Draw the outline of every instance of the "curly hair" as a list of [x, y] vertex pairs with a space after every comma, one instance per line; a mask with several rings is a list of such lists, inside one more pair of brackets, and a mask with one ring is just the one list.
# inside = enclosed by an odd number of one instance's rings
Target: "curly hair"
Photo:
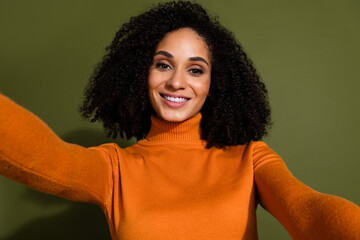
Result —
[[267, 96], [267, 91], [252, 63], [232, 33], [222, 26], [215, 17], [210, 17], [200, 5], [186, 1], [174, 1], [159, 4], [148, 11], [132, 18], [120, 28], [112, 42], [106, 49], [107, 53], [95, 69], [85, 91], [85, 98], [80, 110], [82, 116], [93, 121], [101, 121], [109, 136], [128, 138], [135, 137], [139, 140], [145, 137], [150, 128], [151, 123], [150, 116], [155, 113], [149, 101], [147, 81], [149, 68], [152, 63], [154, 53], [158, 44], [167, 33], [182, 28], [191, 28], [201, 36], [209, 48], [212, 65], [211, 76], [211, 84], [208, 96], [201, 110], [202, 116], [201, 126], [202, 130], [202, 139], [206, 140], [208, 149], [212, 146], [223, 148], [227, 146], [244, 144], [260, 139], [267, 134], [270, 124], [270, 109]]

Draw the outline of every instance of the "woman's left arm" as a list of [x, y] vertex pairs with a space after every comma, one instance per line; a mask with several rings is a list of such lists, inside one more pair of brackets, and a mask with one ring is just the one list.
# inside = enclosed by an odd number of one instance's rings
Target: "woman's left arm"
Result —
[[[360, 239], [360, 207], [351, 202], [339, 197], [320, 193], [310, 188], [295, 178], [287, 168], [284, 162], [278, 156], [279, 160], [271, 161], [254, 168], [255, 182], [259, 199], [261, 205], [282, 223], [293, 239]], [[274, 153], [264, 144], [260, 147], [269, 151], [273, 159]], [[265, 157], [267, 154], [257, 154], [261, 157]]]

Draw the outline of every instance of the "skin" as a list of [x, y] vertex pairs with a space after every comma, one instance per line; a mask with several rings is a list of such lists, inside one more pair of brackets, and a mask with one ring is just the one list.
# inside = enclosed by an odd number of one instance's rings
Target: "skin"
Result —
[[148, 83], [149, 98], [152, 106], [155, 111], [157, 116], [167, 121], [179, 122], [184, 121], [196, 115], [202, 107], [209, 93], [211, 78], [211, 70], [210, 53], [208, 47], [202, 38], [193, 30], [189, 28], [183, 28], [166, 34], [157, 47], [153, 58], [153, 62], [149, 70]]

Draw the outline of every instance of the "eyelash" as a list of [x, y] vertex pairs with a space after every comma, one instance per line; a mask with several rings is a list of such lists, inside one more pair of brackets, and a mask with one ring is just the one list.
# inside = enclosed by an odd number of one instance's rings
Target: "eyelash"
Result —
[[[203, 74], [205, 72], [201, 69], [197, 68], [193, 68], [189, 70], [189, 72], [196, 76]], [[167, 64], [159, 62], [160, 63], [156, 63], [155, 67], [161, 69], [171, 69], [171, 67]]]
[[200, 75], [204, 73], [203, 70], [196, 68], [192, 68], [194, 69], [190, 69], [190, 72], [195, 75]]
[[156, 63], [155, 67], [157, 68], [166, 69], [170, 69], [171, 67], [167, 64], [159, 62], [160, 63]]

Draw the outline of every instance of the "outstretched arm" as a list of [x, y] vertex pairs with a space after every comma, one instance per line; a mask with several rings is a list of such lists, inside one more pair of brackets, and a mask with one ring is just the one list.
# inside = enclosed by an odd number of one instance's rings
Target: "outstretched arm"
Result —
[[255, 181], [260, 202], [261, 205], [282, 223], [293, 239], [360, 239], [360, 208], [351, 202], [335, 196], [320, 193], [308, 187], [293, 176], [287, 168], [285, 164], [281, 160], [267, 163], [255, 169]]
[[40, 191], [52, 194], [72, 200], [90, 202], [103, 206], [110, 196], [112, 163], [114, 159], [112, 146], [110, 145], [92, 148], [85, 148], [74, 144], [70, 144], [63, 141], [54, 133], [38, 118], [6, 97], [0, 94], [0, 174], [22, 183]]

